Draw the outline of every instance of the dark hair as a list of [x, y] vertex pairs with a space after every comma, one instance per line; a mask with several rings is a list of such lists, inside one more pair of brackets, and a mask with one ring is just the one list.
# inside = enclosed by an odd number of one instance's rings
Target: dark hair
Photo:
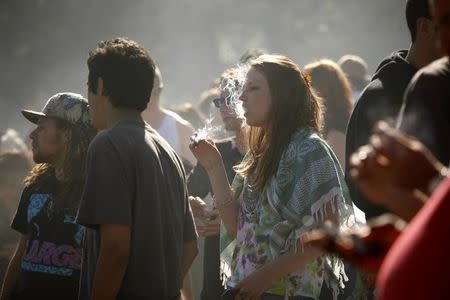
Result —
[[406, 16], [407, 23], [410, 33], [411, 37], [411, 41], [414, 43], [416, 39], [417, 31], [417, 20], [422, 17], [431, 20], [431, 13], [429, 4], [428, 0], [407, 0], [405, 12]]
[[248, 63], [252, 60], [255, 59], [264, 54], [266, 54], [266, 51], [262, 49], [258, 48], [251, 48], [249, 49], [248, 49], [243, 53], [239, 59], [239, 62], [243, 64], [244, 63]]
[[[85, 161], [89, 144], [96, 133], [95, 129], [91, 125], [85, 126], [74, 125], [64, 120], [56, 118], [52, 118], [56, 123], [57, 128], [61, 130], [70, 130], [70, 139], [67, 146], [67, 150], [63, 164], [64, 181], [63, 186], [56, 196], [58, 200], [55, 205], [55, 209], [59, 210], [63, 209], [67, 209], [69, 213], [75, 214], [77, 209], [82, 187], [84, 183], [85, 171]], [[45, 180], [55, 176], [55, 170], [53, 166], [47, 163], [43, 163], [35, 166], [25, 180], [26, 186], [33, 186], [39, 189], [41, 185]]]
[[145, 110], [149, 101], [154, 82], [155, 69], [155, 65], [147, 50], [135, 42], [126, 38], [117, 38], [100, 42], [95, 50], [90, 51], [87, 63], [89, 68], [88, 87], [89, 91], [95, 94], [97, 91], [97, 82], [100, 77], [103, 81], [104, 93], [109, 97], [111, 102], [114, 107], [121, 108], [134, 109], [140, 111]]
[[214, 87], [215, 88], [210, 88], [202, 93], [200, 97], [200, 103], [199, 101], [198, 107], [201, 113], [207, 118], [209, 118], [211, 113], [212, 102], [214, 98], [216, 98], [220, 96], [220, 91], [218, 88]]
[[320, 136], [323, 126], [323, 106], [320, 98], [315, 95], [308, 80], [298, 66], [290, 58], [280, 55], [263, 55], [250, 62], [250, 67], [262, 73], [267, 80], [271, 94], [272, 104], [269, 127], [266, 131], [263, 127], [250, 127], [249, 140], [249, 154], [248, 158], [235, 167], [236, 172], [245, 177], [255, 176], [251, 184], [255, 190], [262, 190], [276, 172], [282, 155], [291, 140], [293, 134], [300, 128], [313, 128]]

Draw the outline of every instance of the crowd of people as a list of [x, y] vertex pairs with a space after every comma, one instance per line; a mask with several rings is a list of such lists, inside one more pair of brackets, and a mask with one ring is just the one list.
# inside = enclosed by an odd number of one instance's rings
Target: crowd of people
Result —
[[336, 62], [329, 59], [316, 60], [302, 67], [286, 56], [255, 49], [245, 52], [237, 64], [223, 71], [202, 94], [198, 106], [190, 103], [170, 108], [161, 106], [160, 96], [164, 86], [161, 70], [145, 48], [129, 38], [116, 38], [100, 42], [88, 54], [87, 97], [71, 92], [60, 92], [50, 97], [40, 111], [21, 110], [23, 117], [36, 126], [25, 140], [11, 128], [1, 134], [0, 156], [0, 278], [3, 282], [0, 300], [45, 299], [163, 299], [202, 300], [233, 299], [237, 300], [314, 299], [444, 299], [450, 292], [445, 270], [450, 267], [447, 214], [450, 210], [450, 180], [447, 176], [450, 154], [445, 135], [449, 126], [446, 101], [450, 96], [450, 2], [446, 0], [406, 0], [405, 15], [411, 38], [410, 49], [396, 51], [381, 62], [373, 76], [369, 78], [367, 65], [360, 56], [345, 55]]

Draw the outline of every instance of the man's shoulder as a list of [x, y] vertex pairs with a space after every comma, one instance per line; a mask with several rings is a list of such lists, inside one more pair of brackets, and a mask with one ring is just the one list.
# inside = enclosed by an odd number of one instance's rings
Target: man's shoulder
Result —
[[450, 63], [448, 57], [444, 57], [433, 62], [426, 66], [416, 73], [415, 77], [411, 81], [411, 86], [422, 86], [427, 87], [433, 89], [437, 88], [436, 84], [443, 83], [448, 83], [450, 80]]
[[102, 148], [119, 147], [126, 146], [129, 142], [130, 137], [142, 135], [143, 136], [146, 129], [144, 123], [142, 126], [138, 126], [133, 122], [124, 122], [117, 125], [110, 129], [98, 132], [90, 144], [90, 148]]
[[375, 79], [370, 82], [362, 92], [359, 98], [359, 99], [355, 105], [355, 109], [359, 109], [362, 107], [369, 106], [367, 105], [372, 105], [381, 98], [379, 96], [383, 96], [389, 93], [389, 92], [386, 87], [380, 79]]
[[441, 58], [434, 61], [425, 67], [420, 70], [419, 73], [422, 73], [431, 76], [448, 76], [450, 72], [450, 61], [448, 56], [446, 56]]
[[98, 134], [94, 137], [89, 146], [89, 151], [91, 152], [97, 149], [105, 148], [110, 142], [110, 134], [109, 130], [105, 130], [97, 133]]
[[166, 109], [163, 110], [166, 116], [174, 120], [177, 125], [178, 126], [182, 128], [188, 128], [191, 130], [193, 129], [192, 125], [186, 120], [181, 117], [181, 116], [174, 112]]

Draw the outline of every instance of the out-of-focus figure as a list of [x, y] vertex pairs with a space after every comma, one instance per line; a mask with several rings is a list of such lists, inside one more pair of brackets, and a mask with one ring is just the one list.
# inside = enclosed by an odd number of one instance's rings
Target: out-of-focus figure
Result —
[[368, 74], [368, 68], [367, 64], [360, 56], [347, 54], [341, 57], [337, 62], [347, 77], [350, 82], [352, 90], [352, 95], [353, 105], [357, 102], [362, 92], [365, 87], [370, 81], [370, 77]]
[[345, 168], [345, 136], [347, 123], [351, 113], [352, 107], [352, 99], [350, 83], [341, 69], [335, 62], [327, 59], [323, 59], [312, 63], [305, 66], [305, 70], [310, 76], [313, 87], [323, 100], [325, 107], [325, 118], [324, 135], [327, 141], [334, 151], [338, 158], [342, 168]]

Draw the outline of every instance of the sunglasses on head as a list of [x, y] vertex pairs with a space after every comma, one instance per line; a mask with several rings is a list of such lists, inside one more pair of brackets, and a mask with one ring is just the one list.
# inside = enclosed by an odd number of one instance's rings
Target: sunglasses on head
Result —
[[230, 104], [230, 100], [226, 98], [221, 97], [217, 98], [213, 99], [213, 100], [215, 107], [219, 108], [224, 106], [225, 105], [229, 106], [228, 105]]

